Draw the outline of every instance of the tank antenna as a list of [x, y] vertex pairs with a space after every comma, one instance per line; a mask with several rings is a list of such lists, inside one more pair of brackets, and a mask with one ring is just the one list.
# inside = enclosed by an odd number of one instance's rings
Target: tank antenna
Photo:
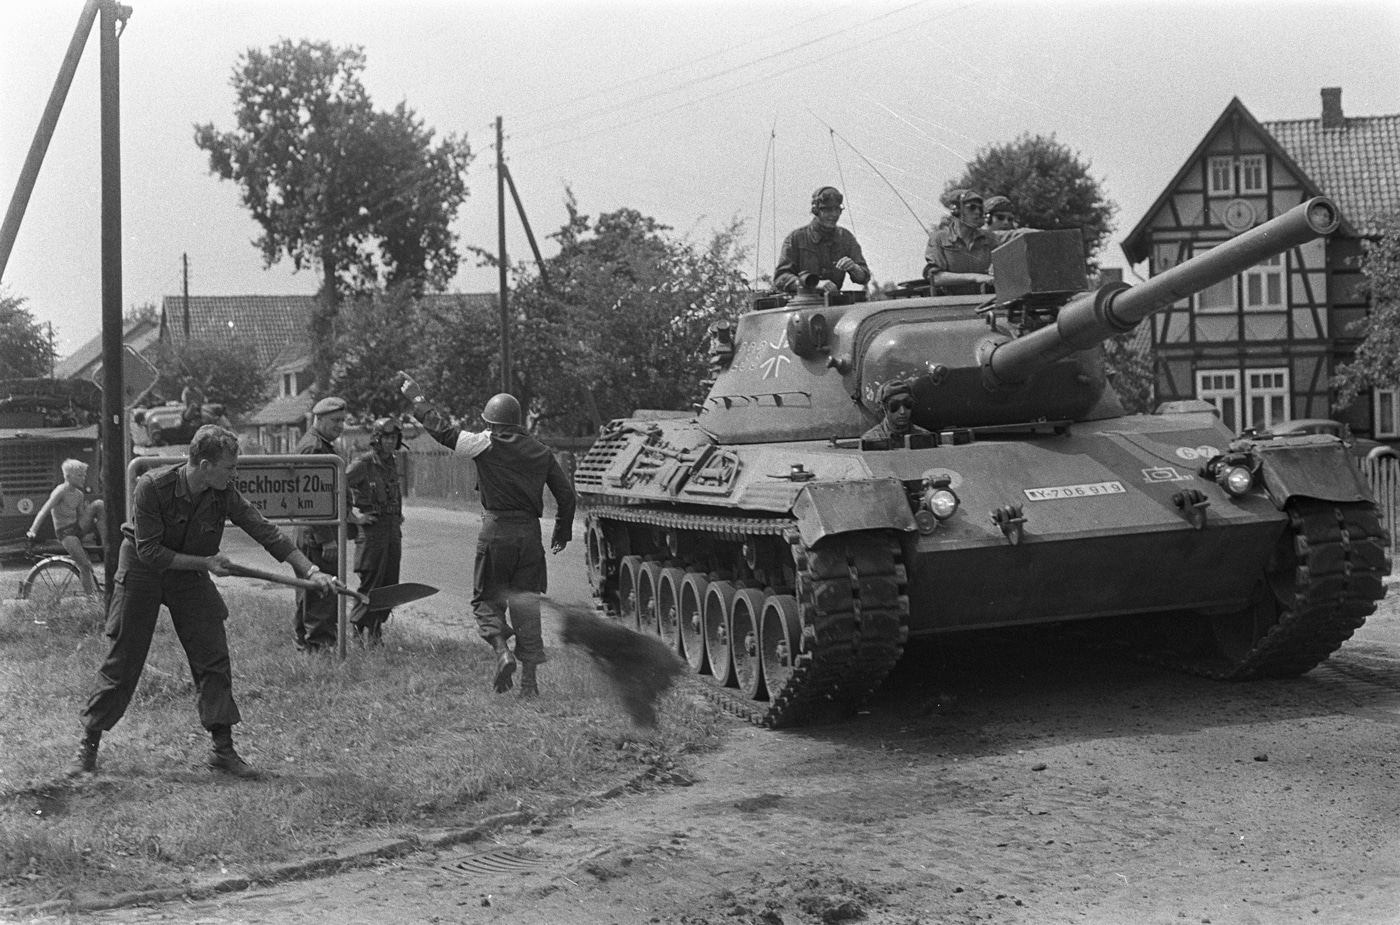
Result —
[[809, 108], [808, 112], [829, 130], [833, 137], [838, 138], [850, 148], [894, 193], [910, 212], [923, 231], [928, 234], [929, 230], [917, 213], [909, 204], [898, 188], [885, 177], [883, 173], [851, 143], [832, 127], [814, 113]]
[[[837, 168], [839, 181], [843, 190], [846, 190], [846, 186], [840, 160], [835, 141], [835, 131], [828, 126], [833, 150], [833, 157]], [[850, 230], [854, 233], [856, 229], [855, 227], [854, 210], [848, 207]]]
[[[760, 187], [760, 203], [758, 209], [758, 221], [755, 233], [756, 240], [755, 253], [755, 270], [753, 280], [758, 281], [761, 255], [762, 220], [767, 188], [769, 172], [769, 166], [774, 160], [776, 136], [776, 115], [774, 125], [770, 133], [770, 141], [765, 159], [763, 176]], [[774, 237], [774, 263], [777, 264], [776, 237]], [[774, 180], [776, 184], [776, 166], [774, 162], [773, 167]], [[776, 229], [776, 213], [773, 221]]]

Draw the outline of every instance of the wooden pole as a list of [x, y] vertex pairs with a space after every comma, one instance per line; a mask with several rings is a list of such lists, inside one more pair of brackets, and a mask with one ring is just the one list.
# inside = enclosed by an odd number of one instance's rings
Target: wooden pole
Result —
[[503, 154], [503, 135], [502, 118], [498, 115], [496, 122], [498, 213], [498, 257], [501, 342], [501, 392], [510, 392], [512, 383], [510, 345], [510, 332], [508, 298], [507, 255], [505, 233], [505, 174]]
[[123, 387], [122, 251], [121, 238], [120, 89], [119, 31], [132, 11], [113, 0], [102, 0], [100, 14], [100, 76], [101, 244], [103, 388], [101, 425], [103, 486], [107, 535], [104, 554], [107, 595], [112, 594], [121, 538], [121, 524], [126, 514], [125, 465], [126, 436]]

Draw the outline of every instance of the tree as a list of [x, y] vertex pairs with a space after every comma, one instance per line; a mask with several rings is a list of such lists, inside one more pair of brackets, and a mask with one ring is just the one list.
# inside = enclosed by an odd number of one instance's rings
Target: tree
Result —
[[208, 153], [211, 173], [241, 185], [243, 202], [263, 230], [256, 242], [268, 267], [286, 255], [297, 269], [315, 265], [322, 271], [321, 306], [310, 322], [317, 382], [324, 385], [329, 381], [334, 320], [344, 293], [368, 290], [389, 282], [419, 290], [444, 287], [457, 270], [456, 238], [449, 225], [468, 194], [464, 177], [472, 155], [467, 139], [449, 135], [434, 144], [434, 135], [403, 102], [390, 112], [376, 112], [360, 78], [367, 62], [360, 47], [337, 48], [327, 43], [284, 40], [266, 52], [250, 48], [235, 66], [232, 82], [237, 98], [235, 131], [218, 132], [211, 123], [195, 126], [195, 144]]
[[154, 390], [170, 399], [178, 398], [186, 386], [197, 387], [209, 404], [222, 404], [229, 417], [235, 417], [252, 411], [267, 399], [268, 384], [266, 375], [251, 352], [231, 350], [228, 343], [192, 340], [178, 344], [164, 342], [158, 347], [155, 365], [159, 373]]
[[47, 377], [51, 375], [56, 355], [50, 335], [45, 326], [36, 321], [28, 309], [24, 308], [25, 298], [0, 292], [0, 379]]
[[1365, 279], [1363, 288], [1370, 300], [1369, 315], [1352, 332], [1362, 337], [1351, 362], [1339, 365], [1333, 384], [1337, 391], [1337, 410], [1348, 408], [1366, 388], [1395, 389], [1400, 383], [1400, 211], [1382, 219], [1380, 237], [1369, 242], [1362, 259], [1361, 270]]
[[737, 221], [716, 232], [705, 246], [671, 236], [669, 228], [628, 207], [591, 219], [579, 211], [571, 192], [565, 201], [570, 219], [551, 237], [560, 243], [560, 253], [546, 261], [550, 287], [525, 267], [518, 271], [524, 278], [513, 296], [516, 313], [512, 337], [517, 393], [551, 429], [577, 434], [611, 418], [631, 415], [638, 408], [690, 410], [698, 399], [709, 369], [704, 348], [706, 328], [717, 319], [733, 319], [748, 306], [748, 283], [741, 270], [746, 255], [739, 241], [743, 226]]
[[335, 363], [332, 369], [330, 392], [344, 398], [351, 408], [372, 418], [403, 411], [403, 400], [395, 386], [396, 371], [413, 368], [418, 348], [424, 341], [419, 309], [410, 287], [398, 286], [381, 293], [358, 294], [343, 306], [338, 332]]
[[958, 180], [948, 183], [948, 189], [963, 188], [978, 190], [984, 196], [1003, 195], [1011, 199], [1022, 226], [1046, 230], [1079, 228], [1084, 236], [1086, 262], [1091, 271], [1096, 269], [1095, 257], [1106, 243], [1113, 228], [1112, 220], [1119, 207], [1104, 196], [1099, 182], [1089, 175], [1090, 163], [1052, 136], [1032, 136], [1027, 133], [1008, 143], [989, 145], [979, 150]]

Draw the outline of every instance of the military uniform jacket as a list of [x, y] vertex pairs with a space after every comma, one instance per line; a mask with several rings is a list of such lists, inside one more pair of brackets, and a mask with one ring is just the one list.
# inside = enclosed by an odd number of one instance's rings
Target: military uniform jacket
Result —
[[572, 539], [572, 524], [576, 507], [576, 495], [569, 479], [548, 447], [518, 427], [505, 428], [499, 431], [467, 432], [447, 422], [446, 417], [426, 402], [415, 406], [415, 416], [438, 442], [457, 453], [472, 457], [477, 465], [478, 487], [484, 511], [496, 514], [521, 514], [538, 518], [543, 515], [543, 490], [547, 486], [555, 499], [557, 508], [552, 544], [566, 543]]
[[931, 234], [926, 249], [925, 277], [930, 278], [936, 272], [971, 273], [986, 273], [990, 272], [992, 251], [1002, 243], [996, 233], [981, 227], [975, 231], [970, 241], [964, 241], [959, 232], [959, 222], [946, 226], [941, 226]]
[[278, 561], [285, 561], [296, 547], [277, 526], [267, 521], [232, 485], [222, 490], [208, 488], [196, 496], [192, 494], [182, 464], [147, 471], [137, 480], [133, 493], [133, 518], [122, 525], [123, 535], [132, 543], [138, 561], [159, 572], [168, 569], [176, 553], [208, 557], [219, 551], [225, 522], [231, 521], [261, 545]]
[[774, 287], [782, 291], [792, 291], [798, 287], [801, 274], [813, 273], [836, 284], [838, 288], [844, 285], [846, 273], [836, 268], [837, 261], [844, 257], [850, 257], [861, 270], [851, 273], [852, 280], [863, 285], [870, 280], [870, 272], [860, 247], [853, 234], [841, 226], [829, 230], [821, 228], [815, 218], [811, 223], [793, 231], [785, 238], [775, 272]]
[[402, 486], [395, 456], [385, 460], [373, 449], [357, 456], [347, 469], [347, 481], [354, 506], [362, 512], [376, 515], [376, 525], [402, 522]]
[[[883, 419], [862, 435], [862, 440], [868, 441], [889, 440], [897, 439], [902, 441], [904, 434], [896, 436], [891, 430], [887, 419]], [[908, 434], [921, 435], [929, 435], [931, 431], [911, 423]]]
[[[338, 527], [334, 524], [327, 525], [303, 526], [296, 527], [296, 542], [299, 547], [308, 547], [336, 543], [338, 539]], [[294, 449], [294, 453], [300, 455], [319, 455], [324, 454], [337, 455], [333, 444], [329, 442], [313, 427], [299, 440]], [[346, 503], [350, 503], [350, 496], [347, 490]]]

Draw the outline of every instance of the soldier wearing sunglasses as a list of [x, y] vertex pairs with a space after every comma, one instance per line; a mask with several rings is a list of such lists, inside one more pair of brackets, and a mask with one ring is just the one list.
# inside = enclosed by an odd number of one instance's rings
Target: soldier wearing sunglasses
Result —
[[912, 422], [914, 403], [911, 384], [906, 381], [894, 380], [884, 384], [880, 390], [879, 398], [883, 414], [883, 419], [862, 436], [862, 441], [889, 441], [902, 442], [905, 437], [914, 434], [928, 435], [932, 433]]

